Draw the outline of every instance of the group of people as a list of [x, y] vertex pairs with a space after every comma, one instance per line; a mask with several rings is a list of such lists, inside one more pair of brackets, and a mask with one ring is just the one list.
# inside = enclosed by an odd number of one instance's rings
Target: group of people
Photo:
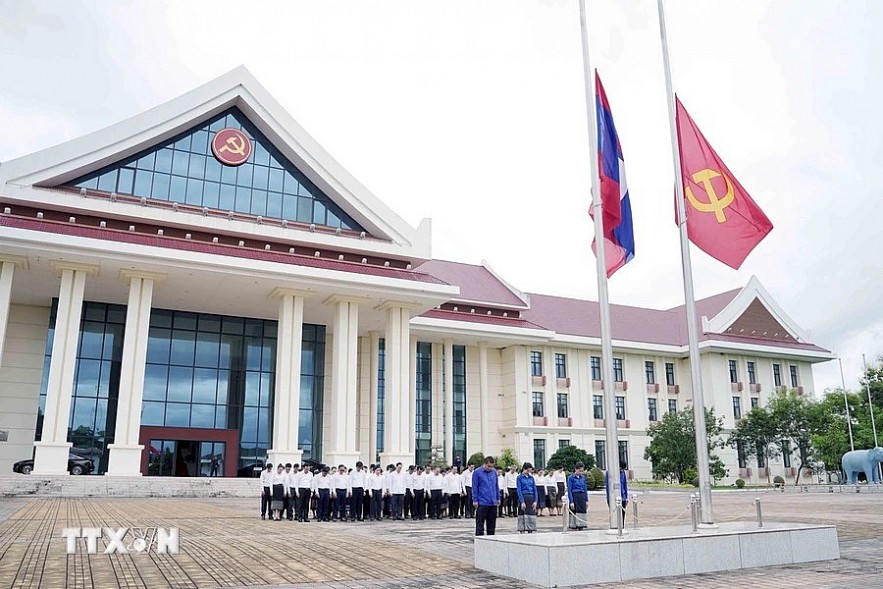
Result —
[[[570, 528], [585, 529], [588, 504], [588, 487], [583, 463], [578, 463], [569, 478], [562, 469], [535, 471], [530, 463], [524, 463], [520, 473], [512, 466], [505, 470], [495, 466], [495, 458], [488, 456], [480, 467], [405, 467], [400, 463], [382, 468], [379, 464], [366, 466], [359, 460], [353, 469], [346, 466], [311, 468], [297, 464], [267, 464], [261, 474], [261, 518], [279, 521], [360, 521], [442, 519], [476, 518], [476, 535], [494, 535], [497, 517], [518, 517], [518, 532], [531, 533], [536, 530], [536, 516], [556, 516], [568, 508]], [[624, 519], [628, 496], [624, 465], [620, 478]]]
[[385, 518], [396, 520], [410, 519], [414, 520], [473, 517], [473, 507], [471, 491], [473, 465], [463, 469], [459, 467], [403, 467], [402, 462], [382, 468], [379, 464], [366, 466], [360, 461], [351, 469], [342, 464], [337, 467], [301, 468], [299, 464], [267, 464], [261, 475], [261, 518], [280, 521], [284, 518], [301, 522], [317, 521], [379, 521]]

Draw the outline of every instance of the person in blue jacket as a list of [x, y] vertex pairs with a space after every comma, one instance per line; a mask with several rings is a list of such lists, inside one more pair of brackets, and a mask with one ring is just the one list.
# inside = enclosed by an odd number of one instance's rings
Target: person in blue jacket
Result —
[[568, 477], [567, 486], [568, 501], [571, 514], [569, 521], [569, 527], [573, 529], [582, 529], [586, 528], [586, 516], [588, 504], [587, 485], [586, 479], [584, 474], [585, 466], [582, 462], [578, 462], [575, 466], [575, 472]]
[[[620, 479], [622, 507], [622, 520], [624, 526], [626, 519], [626, 507], [628, 504], [627, 468], [627, 465], [624, 461], [620, 461]], [[609, 509], [610, 502], [609, 473], [605, 470], [605, 491], [607, 504]]]
[[485, 536], [485, 527], [487, 535], [495, 535], [495, 530], [497, 514], [497, 508], [500, 502], [500, 493], [495, 466], [495, 459], [491, 456], [486, 456], [482, 467], [475, 470], [472, 476], [472, 497], [476, 521], [475, 536]]
[[516, 489], [518, 504], [518, 512], [517, 529], [519, 533], [533, 533], [536, 529], [536, 510], [537, 488], [536, 481], [532, 475], [533, 465], [526, 461], [523, 465], [522, 472], [516, 477]]

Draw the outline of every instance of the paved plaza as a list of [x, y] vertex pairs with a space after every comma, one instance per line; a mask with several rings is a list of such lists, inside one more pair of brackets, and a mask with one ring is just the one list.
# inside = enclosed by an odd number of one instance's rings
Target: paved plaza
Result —
[[[10, 498], [0, 501], [0, 588], [116, 588], [277, 587], [369, 589], [378, 588], [532, 587], [473, 569], [472, 520], [368, 523], [308, 523], [260, 521], [258, 499], [140, 499]], [[838, 587], [883, 587], [883, 494], [787, 494], [772, 492], [722, 492], [713, 494], [718, 521], [754, 520], [753, 498], [762, 497], [765, 520], [837, 524], [843, 558], [834, 561], [631, 582], [628, 587], [731, 587], [735, 584], [757, 588]], [[79, 552], [69, 556], [61, 532], [64, 527], [177, 527], [180, 531], [180, 554], [101, 554], [106, 543], [99, 539], [98, 554], [88, 555], [81, 540]], [[644, 493], [639, 501], [639, 525], [689, 524], [688, 492], [653, 491]], [[603, 496], [590, 496], [590, 526], [596, 528], [604, 527]], [[540, 531], [560, 530], [560, 518], [539, 518]], [[498, 520], [498, 533], [514, 533], [515, 519]]]

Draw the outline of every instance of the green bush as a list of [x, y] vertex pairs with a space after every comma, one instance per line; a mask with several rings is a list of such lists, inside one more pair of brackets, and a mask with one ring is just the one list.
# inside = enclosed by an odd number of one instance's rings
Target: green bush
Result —
[[735, 481], [735, 486], [740, 489], [742, 489], [745, 487], [746, 483], [743, 479], [740, 478]]
[[690, 484], [694, 487], [699, 487], [699, 480], [698, 476], [691, 479]]
[[691, 484], [694, 479], [698, 478], [698, 470], [691, 468], [685, 469], [683, 482], [686, 484]]
[[568, 472], [574, 472], [576, 463], [582, 462], [588, 472], [595, 466], [595, 457], [579, 447], [572, 445], [568, 445], [557, 450], [549, 459], [546, 466], [550, 469], [562, 468]]
[[589, 471], [587, 478], [587, 486], [589, 490], [604, 489], [604, 472], [600, 468], [596, 466]]
[[510, 466], [515, 466], [519, 469], [522, 466], [517, 456], [515, 456], [513, 450], [506, 448], [502, 450], [502, 451], [496, 462], [496, 466], [506, 469]]
[[467, 462], [467, 466], [470, 465], [477, 467], [481, 466], [484, 462], [485, 456], [482, 452], [476, 452], [468, 458]]
[[784, 486], [785, 482], [784, 478], [778, 475], [776, 475], [773, 479], [774, 486], [778, 488]]

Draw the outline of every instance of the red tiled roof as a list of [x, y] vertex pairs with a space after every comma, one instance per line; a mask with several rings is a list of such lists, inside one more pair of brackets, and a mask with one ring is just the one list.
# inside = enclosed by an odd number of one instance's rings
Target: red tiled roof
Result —
[[334, 260], [220, 244], [209, 243], [170, 237], [153, 236], [107, 228], [102, 228], [52, 221], [1, 215], [0, 226], [73, 236], [202, 253], [287, 264], [414, 281], [436, 284], [446, 284], [443, 280], [422, 272], [361, 264], [353, 262]]
[[434, 276], [449, 284], [455, 285], [460, 288], [460, 296], [453, 300], [479, 302], [523, 308], [526, 306], [523, 300], [484, 266], [440, 260], [428, 260], [420, 265], [418, 269]]
[[491, 315], [434, 309], [420, 315], [420, 317], [475, 323], [518, 328], [546, 330], [545, 328], [523, 319], [511, 317], [503, 317], [496, 315]]

